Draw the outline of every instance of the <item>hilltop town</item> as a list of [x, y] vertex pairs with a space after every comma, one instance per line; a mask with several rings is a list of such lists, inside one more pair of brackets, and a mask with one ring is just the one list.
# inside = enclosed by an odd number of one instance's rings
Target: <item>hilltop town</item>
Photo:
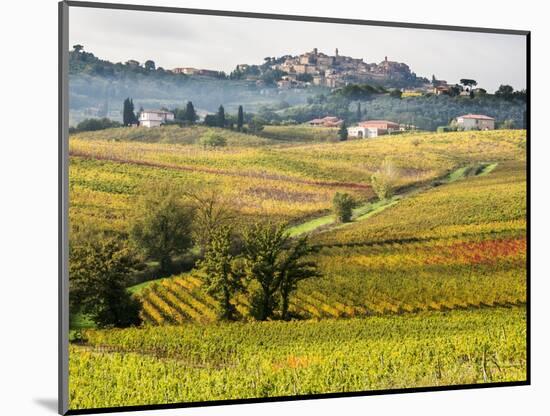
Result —
[[335, 88], [354, 83], [368, 83], [396, 87], [419, 86], [429, 82], [426, 78], [419, 77], [404, 63], [388, 60], [387, 55], [381, 63], [367, 63], [361, 58], [355, 58], [348, 56], [340, 55], [337, 47], [333, 55], [328, 55], [315, 48], [311, 51], [296, 56], [288, 55], [277, 58], [266, 57], [262, 65], [239, 64], [231, 75], [235, 78], [243, 78], [251, 80], [260, 79], [262, 74], [271, 71], [277, 78], [277, 87], [282, 88], [299, 88], [311, 85]]

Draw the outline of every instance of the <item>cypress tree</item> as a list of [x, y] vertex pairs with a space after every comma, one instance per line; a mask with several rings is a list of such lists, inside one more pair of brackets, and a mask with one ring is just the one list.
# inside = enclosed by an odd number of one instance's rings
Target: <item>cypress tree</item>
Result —
[[194, 124], [197, 119], [197, 115], [192, 102], [188, 101], [186, 106], [185, 115], [184, 117], [186, 122], [189, 124]]
[[132, 99], [128, 98], [127, 97], [124, 101], [123, 106], [123, 123], [126, 127], [127, 126], [137, 123], [137, 118], [134, 112], [134, 105]]
[[361, 121], [362, 117], [362, 113], [361, 104], [362, 103], [358, 102], [357, 107], [357, 114], [356, 116], [358, 121]]
[[348, 132], [347, 127], [345, 121], [341, 124], [339, 131], [338, 129], [338, 134], [340, 138], [341, 141], [343, 141], [347, 140], [348, 136]]
[[218, 127], [224, 128], [225, 126], [226, 121], [225, 117], [225, 113], [223, 105], [220, 105], [218, 111], [217, 115], [218, 123]]
[[129, 98], [127, 98], [124, 100], [123, 107], [123, 124], [124, 126], [128, 126], [129, 125], [131, 120], [130, 117], [130, 109], [129, 111], [130, 106], [130, 102]]
[[244, 122], [244, 118], [243, 109], [242, 105], [239, 105], [238, 109], [237, 124], [237, 129], [240, 131], [242, 131], [243, 126]]

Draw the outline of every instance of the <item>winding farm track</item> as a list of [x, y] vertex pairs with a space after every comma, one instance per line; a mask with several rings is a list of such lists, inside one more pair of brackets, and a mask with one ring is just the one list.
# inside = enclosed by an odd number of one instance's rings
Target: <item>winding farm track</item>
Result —
[[343, 188], [359, 190], [370, 190], [371, 186], [367, 184], [348, 182], [334, 182], [316, 181], [281, 175], [277, 175], [246, 171], [241, 172], [190, 166], [131, 159], [123, 158], [112, 156], [98, 155], [74, 150], [69, 152], [69, 156], [74, 157], [119, 163], [124, 164], [130, 164], [154, 168], [196, 172], [211, 174], [239, 177], [249, 177], [262, 179], [288, 182], [301, 184], [334, 188]]

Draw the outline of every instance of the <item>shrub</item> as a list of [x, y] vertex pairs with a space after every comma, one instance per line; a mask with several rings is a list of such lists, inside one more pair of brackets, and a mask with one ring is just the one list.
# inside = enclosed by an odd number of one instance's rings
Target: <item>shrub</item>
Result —
[[227, 142], [225, 138], [221, 135], [216, 133], [207, 133], [200, 138], [200, 143], [205, 149], [209, 147], [213, 148], [226, 146]]
[[352, 211], [356, 203], [352, 196], [346, 193], [341, 193], [337, 192], [333, 199], [333, 211], [338, 221], [343, 223], [350, 222], [352, 215]]
[[377, 195], [381, 201], [386, 199], [392, 196], [395, 185], [398, 178], [398, 171], [391, 160], [392, 159], [385, 159], [382, 163], [380, 167], [371, 177], [371, 183], [374, 191]]
[[70, 131], [72, 133], [88, 131], [94, 131], [123, 126], [119, 122], [111, 120], [107, 118], [99, 118], [101, 119], [93, 118], [89, 118], [91, 119], [86, 119], [77, 124], [76, 128], [71, 128]]

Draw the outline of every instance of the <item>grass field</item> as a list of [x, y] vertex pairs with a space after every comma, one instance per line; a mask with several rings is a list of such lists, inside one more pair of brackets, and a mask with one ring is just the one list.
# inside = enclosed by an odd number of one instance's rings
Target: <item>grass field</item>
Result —
[[[204, 291], [201, 273], [194, 271], [148, 282], [129, 288], [142, 302], [143, 326], [137, 329], [82, 330], [83, 341], [70, 346], [70, 408], [80, 408], [287, 395], [524, 380], [526, 368], [525, 323], [527, 241], [526, 230], [526, 173], [525, 132], [521, 130], [402, 135], [334, 143], [313, 136], [309, 141], [302, 137], [304, 126], [275, 127], [268, 138], [229, 132], [227, 147], [206, 151], [197, 142], [201, 130], [175, 127], [155, 129], [120, 129], [72, 136], [70, 142], [70, 220], [73, 231], [96, 227], [126, 234], [131, 209], [149, 182], [162, 181], [192, 191], [210, 190], [228, 199], [242, 222], [265, 216], [289, 221], [290, 235], [308, 234], [314, 250], [310, 256], [323, 276], [301, 282], [291, 300], [292, 321], [251, 322], [247, 297], [240, 294], [234, 302], [242, 320], [226, 325], [216, 322], [216, 301]], [[369, 179], [389, 154], [400, 173], [394, 197], [377, 202]], [[336, 191], [352, 193], [359, 201], [351, 223], [337, 224], [329, 212]], [[295, 127], [297, 140], [287, 138]]]

